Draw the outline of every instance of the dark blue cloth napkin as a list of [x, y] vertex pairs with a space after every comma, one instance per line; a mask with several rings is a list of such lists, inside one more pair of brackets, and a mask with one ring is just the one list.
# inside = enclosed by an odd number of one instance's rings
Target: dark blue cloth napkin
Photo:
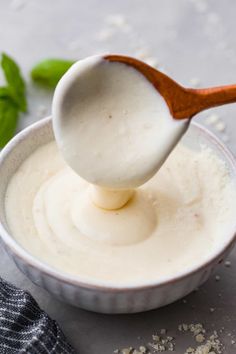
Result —
[[32, 354], [74, 354], [75, 352], [67, 342], [63, 333], [56, 322], [49, 317], [45, 312], [40, 309], [36, 302], [28, 292], [18, 289], [0, 278], [0, 354], [19, 354], [23, 353]]

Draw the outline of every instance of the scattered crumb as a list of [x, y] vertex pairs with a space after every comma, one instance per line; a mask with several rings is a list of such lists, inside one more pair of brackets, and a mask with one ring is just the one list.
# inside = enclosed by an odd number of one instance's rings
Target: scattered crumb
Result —
[[223, 135], [222, 136], [222, 140], [226, 141], [225, 142], [229, 141], [229, 138], [227, 134], [223, 134], [224, 133], [226, 129], [226, 123], [220, 119], [220, 117], [216, 114], [212, 114], [205, 118], [205, 124], [206, 124], [213, 127], [216, 131], [222, 133]]
[[95, 39], [100, 42], [105, 42], [112, 39], [117, 33], [126, 33], [131, 31], [131, 27], [128, 23], [125, 16], [121, 14], [117, 13], [118, 14], [111, 14], [107, 16], [104, 18], [105, 26], [95, 35]]
[[203, 343], [205, 339], [204, 335], [200, 333], [201, 334], [198, 334], [195, 338], [196, 342], [201, 343]]
[[209, 13], [207, 17], [207, 22], [210, 24], [218, 24], [220, 22], [220, 18], [218, 14], [213, 12], [211, 13]]
[[205, 122], [207, 125], [213, 125], [219, 122], [220, 118], [217, 114], [213, 114], [209, 115], [206, 119]]
[[97, 33], [96, 38], [97, 40], [102, 42], [105, 41], [106, 41], [110, 39], [114, 36], [115, 32], [113, 28], [105, 28], [101, 30]]
[[190, 0], [190, 1], [194, 6], [197, 12], [201, 13], [205, 13], [206, 12], [208, 8], [208, 4], [207, 4], [206, 0]]
[[119, 27], [124, 25], [125, 23], [126, 25], [126, 20], [124, 15], [120, 14], [116, 13], [118, 14], [111, 14], [106, 17], [105, 22], [106, 22], [111, 25], [117, 26]]
[[116, 28], [116, 29], [120, 30], [124, 32], [129, 32], [131, 29], [131, 27], [128, 23], [124, 15], [120, 14], [116, 13], [118, 14], [112, 14], [108, 15], [105, 19], [105, 22], [109, 25]]
[[206, 332], [202, 324], [201, 323], [197, 323], [195, 324], [191, 324], [188, 326], [188, 330], [193, 333], [194, 336], [197, 336], [199, 334], [204, 334]]
[[[199, 344], [196, 348], [190, 347], [187, 348], [184, 354], [223, 354], [223, 346], [216, 331], [214, 331], [211, 335], [207, 335], [207, 333], [205, 329], [201, 323], [189, 324], [182, 323], [178, 325], [178, 330], [181, 332], [191, 333], [194, 337], [197, 344]], [[167, 329], [161, 329], [159, 333], [152, 335], [152, 342], [150, 342], [145, 345], [139, 346], [139, 350], [132, 347], [122, 349], [118, 349], [113, 352], [118, 354], [151, 354], [163, 352], [171, 352], [175, 351], [175, 342], [173, 336], [165, 336]], [[231, 340], [231, 345], [235, 344], [235, 340]], [[222, 326], [221, 332], [224, 328]]]
[[226, 128], [226, 124], [223, 122], [221, 121], [216, 124], [215, 125], [215, 129], [220, 132], [223, 132]]
[[[205, 344], [202, 344], [195, 349], [191, 348], [191, 347], [186, 350], [185, 354], [191, 353], [194, 354], [221, 354], [222, 352], [223, 346], [219, 339], [218, 335], [216, 331], [214, 331], [214, 333], [207, 339]], [[204, 337], [203, 342], [205, 339]]]
[[142, 47], [138, 49], [134, 54], [135, 57], [141, 60], [145, 60], [146, 58], [150, 56], [150, 53], [148, 48], [146, 47]]
[[14, 11], [18, 11], [22, 9], [26, 6], [26, 0], [12, 0], [10, 4], [11, 9], [16, 10]]
[[230, 261], [226, 261], [225, 264], [225, 266], [229, 268], [230, 266], [231, 268], [231, 262]]
[[155, 341], [159, 342], [160, 340], [160, 336], [156, 335], [152, 335], [152, 339]]
[[196, 10], [200, 13], [204, 13], [206, 12], [208, 8], [207, 3], [203, 2], [199, 1], [201, 2], [196, 3]]
[[155, 57], [150, 54], [150, 50], [147, 47], [143, 46], [144, 47], [140, 47], [134, 54], [134, 58], [135, 57], [146, 62], [148, 65], [153, 66], [158, 66], [158, 61]]
[[200, 83], [200, 80], [198, 78], [194, 77], [190, 79], [189, 82], [192, 87], [199, 87]]
[[219, 275], [216, 275], [215, 278], [216, 281], [220, 281], [220, 279], [221, 279]]
[[210, 308], [210, 312], [213, 313], [215, 310], [215, 308]]
[[181, 324], [178, 326], [178, 330], [181, 332], [184, 331], [184, 332], [188, 331], [189, 327], [187, 324]]
[[148, 57], [145, 59], [145, 62], [149, 65], [154, 67], [158, 66], [158, 60], [154, 57], [150, 57], [152, 56]]
[[131, 354], [133, 350], [133, 349], [131, 346], [130, 348], [126, 348], [121, 350], [121, 353], [124, 354]]

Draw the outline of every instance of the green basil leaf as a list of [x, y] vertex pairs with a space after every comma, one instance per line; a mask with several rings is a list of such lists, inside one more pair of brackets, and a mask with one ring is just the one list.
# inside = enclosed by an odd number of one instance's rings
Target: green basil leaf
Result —
[[14, 136], [16, 130], [18, 119], [18, 108], [14, 101], [13, 102], [12, 98], [7, 97], [9, 98], [0, 97], [0, 148], [4, 147], [7, 142]]
[[9, 91], [8, 87], [3, 86], [1, 87], [0, 88], [0, 98], [2, 97], [6, 98], [11, 97], [10, 91]]
[[23, 79], [19, 68], [15, 61], [6, 54], [4, 52], [2, 55], [1, 63], [8, 85], [7, 89], [9, 90], [12, 98], [22, 112], [26, 112], [27, 108], [27, 105], [25, 93], [25, 84]]
[[75, 62], [70, 60], [54, 59], [46, 59], [39, 63], [33, 68], [31, 72], [31, 76], [34, 81], [47, 87], [54, 88], [57, 84], [58, 82], [61, 78], [66, 72], [74, 63]]

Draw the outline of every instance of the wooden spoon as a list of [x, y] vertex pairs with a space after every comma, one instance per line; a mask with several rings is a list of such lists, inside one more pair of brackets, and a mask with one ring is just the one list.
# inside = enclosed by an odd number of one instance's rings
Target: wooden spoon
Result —
[[200, 89], [185, 88], [166, 75], [141, 61], [131, 57], [119, 55], [107, 55], [103, 58], [112, 62], [117, 62], [124, 63], [135, 68], [147, 78], [164, 98], [174, 119], [191, 119], [193, 116], [202, 111], [213, 107], [236, 102], [236, 85], [231, 85]]

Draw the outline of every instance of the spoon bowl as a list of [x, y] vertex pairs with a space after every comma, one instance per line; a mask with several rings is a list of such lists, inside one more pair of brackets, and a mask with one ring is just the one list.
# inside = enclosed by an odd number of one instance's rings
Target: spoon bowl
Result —
[[184, 88], [166, 75], [137, 59], [120, 55], [106, 55], [89, 57], [74, 64], [63, 77], [56, 88], [52, 105], [54, 134], [62, 154], [71, 168], [83, 178], [94, 185], [108, 189], [123, 190], [135, 188], [148, 181], [159, 169], [187, 129], [191, 118], [199, 112], [211, 107], [236, 101], [236, 85], [204, 89], [196, 89]]
[[52, 108], [53, 114], [53, 127], [57, 144], [68, 165], [83, 178], [94, 185], [108, 189], [119, 189], [126, 190], [140, 186], [152, 177], [160, 167], [170, 152], [188, 127], [189, 120], [174, 120], [164, 99], [142, 73], [124, 63], [112, 62], [100, 56], [87, 58], [74, 64], [60, 81], [55, 91]]

